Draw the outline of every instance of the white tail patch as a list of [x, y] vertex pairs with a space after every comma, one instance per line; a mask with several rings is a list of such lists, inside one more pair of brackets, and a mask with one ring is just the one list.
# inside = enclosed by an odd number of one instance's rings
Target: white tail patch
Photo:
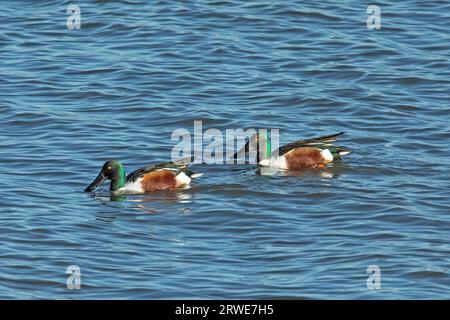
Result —
[[195, 173], [191, 175], [190, 178], [193, 179], [198, 178], [204, 175], [203, 173]]
[[177, 182], [177, 186], [188, 185], [190, 184], [191, 180], [192, 179], [183, 172], [180, 172], [175, 178]]
[[325, 161], [330, 162], [332, 162], [334, 158], [330, 151], [328, 150], [330, 149], [323, 149], [325, 150], [321, 150], [321, 154]]

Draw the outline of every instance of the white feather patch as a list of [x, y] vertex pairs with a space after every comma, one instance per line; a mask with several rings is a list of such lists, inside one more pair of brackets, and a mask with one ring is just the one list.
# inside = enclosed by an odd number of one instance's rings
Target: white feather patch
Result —
[[283, 169], [288, 169], [287, 166], [287, 162], [284, 156], [280, 156], [282, 157], [277, 157], [273, 158], [265, 159], [259, 162], [259, 165], [264, 166]]
[[187, 185], [190, 184], [190, 183], [192, 179], [183, 172], [180, 172], [175, 178], [177, 182], [177, 186]]
[[141, 182], [142, 178], [140, 178], [133, 182], [126, 183], [125, 186], [116, 191], [120, 192], [119, 193], [125, 192], [130, 193], [143, 193], [144, 191], [142, 188]]
[[334, 158], [330, 151], [328, 150], [330, 149], [323, 149], [325, 150], [321, 150], [321, 154], [325, 161], [330, 162], [332, 162]]

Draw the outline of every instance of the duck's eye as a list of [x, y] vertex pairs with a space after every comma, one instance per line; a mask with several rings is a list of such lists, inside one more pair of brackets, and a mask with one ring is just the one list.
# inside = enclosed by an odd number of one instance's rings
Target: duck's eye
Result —
[[112, 168], [113, 167], [108, 167], [107, 170], [111, 170]]

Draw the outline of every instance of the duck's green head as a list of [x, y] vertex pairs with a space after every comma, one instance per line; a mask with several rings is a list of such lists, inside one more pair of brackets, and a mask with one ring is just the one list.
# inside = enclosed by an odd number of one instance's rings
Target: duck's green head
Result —
[[111, 180], [110, 191], [115, 191], [124, 186], [125, 184], [125, 171], [122, 165], [119, 161], [115, 160], [110, 160], [105, 163], [97, 177], [94, 180], [85, 190], [85, 192], [91, 192], [93, 191], [107, 180]]
[[264, 131], [259, 133], [257, 139], [257, 148], [258, 152], [257, 156], [257, 160], [258, 164], [261, 160], [267, 159], [271, 157], [271, 142], [270, 138], [267, 133], [267, 132]]
[[271, 142], [270, 138], [265, 130], [260, 130], [260, 132], [253, 134], [243, 148], [234, 154], [233, 159], [237, 159], [245, 154], [246, 155], [253, 152], [256, 157], [256, 163], [258, 163], [262, 160], [270, 158], [272, 154], [271, 149]]

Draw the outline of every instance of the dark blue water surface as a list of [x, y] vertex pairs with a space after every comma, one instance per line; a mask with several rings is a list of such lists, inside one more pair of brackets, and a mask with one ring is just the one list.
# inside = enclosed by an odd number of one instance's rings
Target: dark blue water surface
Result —
[[[0, 10], [0, 298], [83, 298], [173, 299], [178, 298], [311, 298], [342, 299], [450, 298], [450, 154], [449, 147], [450, 135], [450, 3], [446, 1], [376, 1], [381, 10], [381, 30], [369, 30], [366, 25], [368, 1], [131, 1], [78, 1], [1, 1]], [[193, 120], [202, 120], [204, 128], [280, 128], [282, 142], [345, 131], [340, 143], [355, 151], [343, 161], [324, 171], [292, 172], [262, 175], [255, 166], [197, 165], [191, 169], [204, 174], [187, 189], [128, 197], [112, 202], [106, 186], [94, 195], [82, 192], [96, 175], [105, 160], [121, 159], [128, 171], [150, 164], [170, 160], [172, 131], [181, 127], [193, 131]], [[81, 29], [69, 30], [66, 26], [68, 4], [77, 4], [81, 9]], [[76, 264], [81, 270], [81, 290], [68, 290], [66, 267]], [[381, 290], [367, 289], [367, 266], [378, 265], [381, 270]]]

